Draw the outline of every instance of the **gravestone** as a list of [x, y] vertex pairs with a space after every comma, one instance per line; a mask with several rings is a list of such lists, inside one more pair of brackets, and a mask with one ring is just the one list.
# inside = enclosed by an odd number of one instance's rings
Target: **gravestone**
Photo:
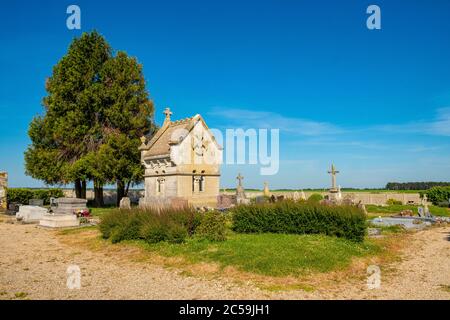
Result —
[[239, 173], [237, 177], [236, 178], [238, 181], [238, 185], [236, 189], [236, 203], [239, 204], [248, 204], [250, 203], [250, 199], [247, 198], [242, 184], [242, 180], [245, 178]]
[[364, 204], [360, 201], [358, 204], [358, 208], [360, 208], [366, 216], [368, 213], [366, 208]]
[[300, 197], [301, 200], [306, 200], [306, 196], [303, 190], [301, 190]]
[[7, 209], [7, 188], [8, 176], [6, 172], [0, 172], [0, 211], [6, 211]]
[[29, 201], [29, 205], [32, 206], [41, 206], [41, 208], [44, 204], [44, 200], [40, 199], [30, 199]]
[[52, 208], [52, 214], [45, 214], [40, 221], [40, 226], [51, 228], [74, 227], [79, 226], [80, 222], [76, 215], [76, 211], [88, 210], [86, 205], [87, 201], [86, 199], [70, 198], [56, 198], [57, 207]]
[[19, 207], [19, 210], [16, 214], [16, 219], [23, 222], [28, 223], [39, 222], [44, 216], [44, 215], [48, 213], [48, 210], [39, 206], [27, 205], [23, 205]]
[[57, 198], [56, 200], [57, 206], [53, 211], [54, 214], [64, 214], [68, 215], [73, 214], [77, 211], [83, 210], [87, 210], [87, 200], [85, 199], [73, 198]]
[[56, 207], [57, 205], [57, 198], [51, 197], [49, 200], [50, 204], [50, 207]]
[[263, 196], [268, 197], [270, 196], [270, 191], [268, 186], [268, 182], [264, 182]]
[[232, 195], [220, 194], [217, 198], [217, 205], [218, 209], [227, 209], [232, 207], [236, 205], [237, 201], [236, 200], [236, 195]]
[[419, 217], [424, 217], [425, 216], [424, 213], [424, 208], [422, 207], [418, 207], [418, 213]]
[[8, 208], [7, 213], [9, 214], [13, 214], [15, 215], [19, 210], [21, 205], [17, 203], [13, 202], [15, 203], [10, 203], [8, 204]]
[[255, 199], [255, 203], [258, 204], [262, 204], [267, 202], [267, 197], [263, 196], [257, 196]]
[[120, 209], [129, 209], [127, 210], [131, 209], [131, 203], [130, 198], [126, 197], [123, 197], [120, 201]]

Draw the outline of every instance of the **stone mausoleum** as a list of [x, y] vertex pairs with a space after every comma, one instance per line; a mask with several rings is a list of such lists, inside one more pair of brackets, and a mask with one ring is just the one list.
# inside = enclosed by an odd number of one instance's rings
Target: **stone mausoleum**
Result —
[[145, 168], [145, 197], [140, 201], [140, 206], [157, 206], [161, 204], [186, 203], [198, 207], [216, 207], [220, 181], [220, 166], [222, 159], [222, 148], [208, 128], [203, 118], [198, 114], [190, 118], [175, 121], [171, 120], [172, 111], [166, 107], [164, 123], [152, 138], [142, 137], [142, 144], [140, 148], [142, 162]]

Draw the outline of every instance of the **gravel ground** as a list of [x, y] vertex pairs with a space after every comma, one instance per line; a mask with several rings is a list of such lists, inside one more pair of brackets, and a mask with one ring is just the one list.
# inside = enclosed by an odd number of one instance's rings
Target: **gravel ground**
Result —
[[[55, 231], [42, 229], [32, 225], [0, 223], [0, 299], [195, 299], [450, 299], [450, 228], [434, 228], [418, 232], [413, 236], [413, 240], [403, 253], [404, 259], [389, 268], [398, 270], [385, 278], [382, 276], [381, 289], [368, 290], [365, 281], [354, 280], [337, 285], [331, 289], [318, 289], [313, 292], [294, 290], [278, 292], [261, 290], [250, 283], [238, 283], [220, 278], [211, 279], [185, 276], [181, 271], [165, 268], [160, 265], [121, 259], [102, 251], [92, 251], [83, 247], [71, 246], [60, 241], [60, 236]], [[78, 265], [81, 269], [81, 289], [69, 290], [66, 285], [67, 277], [66, 271], [69, 265]]]

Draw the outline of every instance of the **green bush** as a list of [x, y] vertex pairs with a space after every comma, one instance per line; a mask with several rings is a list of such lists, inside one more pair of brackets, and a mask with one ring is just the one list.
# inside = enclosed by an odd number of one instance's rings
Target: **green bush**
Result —
[[226, 220], [224, 214], [216, 211], [209, 211], [204, 214], [201, 221], [200, 225], [197, 229], [196, 234], [200, 237], [212, 241], [222, 241], [226, 240]]
[[445, 201], [437, 203], [437, 205], [438, 207], [447, 208], [449, 207], [449, 203], [448, 201]]
[[308, 199], [309, 202], [312, 202], [317, 203], [324, 199], [324, 198], [321, 194], [315, 193], [311, 195]]
[[362, 210], [354, 206], [328, 206], [315, 203], [301, 203], [290, 201], [278, 202], [278, 203], [258, 205], [238, 206], [233, 209], [233, 230], [242, 233], [276, 233], [299, 234], [323, 234], [345, 238], [356, 241], [363, 241], [366, 230], [366, 217]]
[[19, 203], [24, 205], [28, 204], [30, 199], [40, 199], [44, 200], [45, 205], [50, 205], [50, 198], [53, 197], [55, 198], [64, 197], [64, 192], [60, 189], [39, 189], [17, 188], [8, 188], [7, 193], [7, 203]]
[[426, 192], [428, 200], [432, 202], [434, 205], [438, 205], [438, 203], [448, 201], [450, 198], [450, 187], [433, 187]]
[[190, 208], [185, 209], [163, 210], [158, 211], [146, 209], [146, 210], [135, 209], [129, 210], [123, 210], [119, 209], [111, 211], [103, 215], [99, 227], [100, 231], [104, 239], [109, 239], [114, 243], [126, 240], [137, 240], [141, 239], [149, 243], [155, 243], [165, 241], [172, 243], [183, 243], [187, 237], [195, 234], [197, 228], [202, 221], [201, 214]]
[[390, 198], [392, 199], [388, 199], [386, 202], [387, 205], [401, 205], [403, 204], [402, 201], [397, 200]]

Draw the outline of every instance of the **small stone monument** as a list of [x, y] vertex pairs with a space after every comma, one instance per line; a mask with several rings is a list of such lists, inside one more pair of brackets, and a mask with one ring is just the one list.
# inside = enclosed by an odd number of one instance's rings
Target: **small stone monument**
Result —
[[40, 226], [52, 228], [69, 227], [75, 227], [79, 226], [80, 222], [75, 213], [82, 210], [88, 210], [86, 205], [87, 201], [86, 199], [70, 198], [58, 198], [56, 200], [57, 206], [51, 210], [54, 211], [49, 214], [45, 214], [40, 221]]
[[245, 178], [239, 173], [237, 177], [236, 178], [238, 181], [238, 185], [236, 189], [236, 200], [237, 204], [247, 204], [251, 201], [246, 197], [244, 189], [242, 185], [242, 180]]
[[300, 195], [300, 199], [302, 200], [306, 200], [306, 196], [303, 190], [301, 190]]
[[128, 210], [131, 209], [131, 202], [129, 197], [123, 197], [120, 201], [120, 209], [124, 209]]
[[268, 182], [264, 182], [263, 195], [265, 197], [270, 197], [270, 191], [268, 186]]
[[420, 206], [419, 208], [418, 206], [418, 213], [419, 217], [423, 217], [425, 216], [424, 212], [424, 208]]
[[30, 199], [29, 201], [29, 205], [32, 206], [36, 206], [40, 207], [44, 206], [44, 200], [42, 199]]
[[360, 208], [364, 213], [366, 216], [368, 213], [368, 212], [364, 204], [360, 201], [358, 204], [358, 208]]
[[27, 205], [23, 205], [19, 207], [19, 211], [16, 214], [16, 219], [25, 223], [30, 223], [39, 222], [44, 216], [44, 215], [48, 213], [48, 210], [39, 206]]
[[336, 182], [336, 174], [340, 173], [337, 171], [333, 163], [331, 166], [331, 170], [327, 172], [330, 174], [331, 174], [332, 184], [331, 182], [331, 187], [329, 190], [329, 195], [328, 199], [332, 201], [339, 201], [338, 196], [339, 198], [340, 189], [337, 187]]
[[336, 195], [336, 199], [337, 201], [341, 201], [342, 199], [342, 194], [340, 184], [338, 187], [338, 191]]

